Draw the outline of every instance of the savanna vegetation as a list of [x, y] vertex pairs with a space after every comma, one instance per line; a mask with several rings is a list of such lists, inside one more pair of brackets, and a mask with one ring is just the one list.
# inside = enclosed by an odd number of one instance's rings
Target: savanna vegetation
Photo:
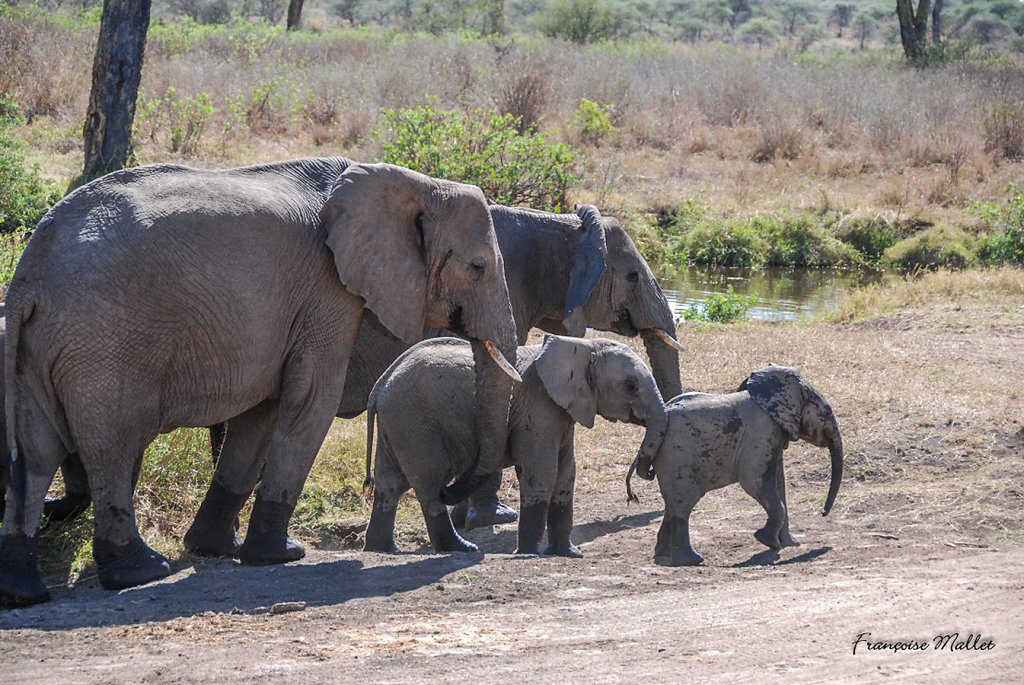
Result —
[[[907, 65], [891, 3], [726, 0], [515, 0], [505, 3], [504, 33], [494, 34], [492, 3], [457, 0], [345, 0], [306, 3], [302, 30], [284, 30], [285, 0], [171, 0], [154, 4], [134, 125], [134, 161], [224, 167], [309, 155], [342, 155], [365, 161], [386, 160], [479, 184], [494, 201], [561, 209], [586, 201], [621, 219], [648, 258], [665, 266], [693, 262], [714, 265], [927, 269], [1013, 266], [1018, 268], [919, 277], [867, 292], [835, 316], [861, 319], [897, 300], [907, 307], [947, 296], [946, 283], [981, 298], [998, 282], [1000, 302], [1021, 300], [1019, 269], [1024, 257], [1024, 6], [1015, 0], [947, 1], [938, 40], [926, 66]], [[96, 1], [0, 4], [0, 266], [6, 284], [30, 228], [82, 169], [82, 127], [99, 19]], [[182, 430], [159, 439], [148, 453], [137, 497], [143, 533], [160, 551], [178, 551], [181, 534], [210, 477], [207, 440], [202, 430]], [[294, 521], [307, 538], [343, 541], [369, 516], [361, 492], [364, 428], [351, 420], [334, 428], [303, 493]], [[81, 572], [89, 558], [87, 519], [50, 534], [60, 544], [43, 546]], [[715, 321], [742, 319], [749, 303], [733, 292], [693, 309], [686, 318]], [[408, 507], [403, 520], [416, 523], [418, 513]]]

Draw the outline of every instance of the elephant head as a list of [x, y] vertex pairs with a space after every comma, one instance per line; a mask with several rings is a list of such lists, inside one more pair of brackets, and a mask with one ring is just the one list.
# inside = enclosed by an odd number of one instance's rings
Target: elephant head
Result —
[[[678, 353], [683, 350], [675, 338], [675, 322], [668, 303], [647, 263], [619, 222], [614, 217], [602, 217], [595, 207], [583, 204], [576, 209], [582, 223], [580, 231], [579, 268], [575, 263], [566, 308], [564, 324], [570, 335], [583, 335], [587, 326], [595, 329], [612, 331], [625, 336], [642, 336], [659, 390], [664, 398], [674, 397], [681, 392]], [[600, 260], [604, 267], [598, 270], [593, 267]]]
[[641, 359], [623, 344], [604, 339], [591, 340], [547, 335], [536, 363], [537, 372], [549, 396], [577, 422], [589, 428], [593, 427], [596, 413], [612, 421], [622, 421], [645, 426], [646, 433], [639, 452], [653, 457], [659, 449], [667, 428], [667, 416], [662, 398], [654, 379]]
[[[519, 380], [514, 366], [517, 339], [500, 252], [483, 193], [476, 187], [432, 178], [403, 168], [384, 164], [352, 165], [340, 176], [320, 214], [341, 282], [363, 300], [384, 327], [409, 344], [421, 340], [425, 326], [448, 329], [470, 338], [473, 347], [477, 389], [477, 426], [481, 445], [475, 469], [461, 476], [445, 498], [456, 502], [472, 490], [476, 481], [500, 469], [507, 426], [512, 379]], [[347, 249], [360, 244], [360, 250]]]
[[767, 413], [791, 441], [801, 439], [819, 447], [828, 447], [831, 460], [831, 474], [829, 490], [822, 512], [823, 517], [829, 513], [839, 490], [843, 468], [843, 448], [838, 423], [829, 404], [820, 393], [809, 384], [802, 380], [794, 368], [771, 365], [753, 373], [739, 386], [739, 391], [747, 391], [753, 401]]

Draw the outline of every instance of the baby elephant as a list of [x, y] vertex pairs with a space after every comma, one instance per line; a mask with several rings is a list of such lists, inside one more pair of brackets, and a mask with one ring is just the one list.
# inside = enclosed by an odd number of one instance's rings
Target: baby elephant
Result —
[[[521, 490], [517, 553], [537, 553], [546, 524], [549, 544], [544, 554], [580, 557], [582, 553], [571, 541], [575, 471], [574, 450], [574, 423], [591, 428], [598, 413], [610, 421], [623, 421], [648, 427], [639, 453], [652, 460], [664, 435], [667, 420], [663, 401], [649, 369], [627, 346], [607, 339], [584, 339], [547, 335], [543, 344], [518, 348], [516, 365], [523, 381], [513, 389], [504, 466], [516, 465]], [[479, 448], [471, 418], [474, 393], [473, 357], [469, 343], [449, 337], [420, 342], [397, 359], [375, 384], [368, 405], [367, 484], [374, 483], [374, 502], [363, 549], [397, 553], [393, 531], [398, 498], [412, 486], [421, 506], [432, 547], [437, 551], [475, 551], [477, 547], [457, 534], [439, 492], [446, 483], [472, 466]], [[374, 416], [380, 424], [374, 478], [369, 479]]]
[[789, 530], [782, 452], [792, 440], [803, 439], [814, 445], [829, 448], [831, 459], [831, 482], [822, 515], [828, 514], [839, 490], [843, 466], [843, 448], [838, 424], [827, 401], [791, 368], [772, 365], [750, 375], [735, 393], [718, 395], [688, 392], [667, 402], [668, 430], [659, 452], [653, 459], [639, 454], [625, 480], [629, 499], [636, 500], [629, 483], [633, 470], [646, 479], [657, 477], [666, 510], [658, 535], [654, 562], [672, 566], [700, 564], [704, 558], [691, 547], [688, 524], [692, 509], [705, 493], [739, 481], [743, 489], [760, 503], [769, 516], [766, 525], [754, 533], [757, 540], [771, 549], [800, 545]]

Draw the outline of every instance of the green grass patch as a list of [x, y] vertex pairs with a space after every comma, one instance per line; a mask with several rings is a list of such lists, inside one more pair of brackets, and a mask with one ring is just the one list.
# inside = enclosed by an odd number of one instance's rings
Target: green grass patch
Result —
[[735, 293], [731, 284], [726, 292], [713, 295], [706, 299], [703, 303], [690, 305], [683, 315], [684, 321], [700, 321], [714, 323], [731, 323], [749, 319], [750, 311], [756, 302], [755, 297]]

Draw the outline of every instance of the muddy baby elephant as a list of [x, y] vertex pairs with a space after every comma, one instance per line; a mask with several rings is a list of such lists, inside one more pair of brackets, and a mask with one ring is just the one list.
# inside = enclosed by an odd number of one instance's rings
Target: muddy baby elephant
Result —
[[656, 540], [655, 563], [673, 566], [700, 564], [704, 558], [691, 547], [688, 524], [691, 511], [705, 493], [736, 482], [768, 512], [767, 524], [753, 534], [759, 542], [773, 549], [801, 544], [790, 533], [785, 490], [783, 452], [790, 442], [801, 438], [816, 446], [829, 448], [831, 459], [831, 481], [822, 515], [828, 514], [839, 490], [843, 466], [843, 450], [838, 424], [827, 401], [815, 389], [801, 379], [795, 369], [773, 365], [751, 374], [734, 394], [685, 393], [667, 402], [668, 432], [655, 458], [639, 454], [627, 476], [627, 496], [635, 501], [629, 482], [634, 470], [647, 480], [656, 477], [665, 503], [665, 514]]
[[[543, 344], [519, 347], [517, 367], [523, 380], [513, 391], [503, 466], [515, 465], [519, 475], [521, 512], [518, 533], [518, 553], [538, 553], [546, 525], [549, 544], [544, 554], [578, 557], [583, 555], [571, 541], [575, 468], [573, 439], [575, 422], [592, 428], [596, 413], [610, 420], [645, 425], [647, 429], [639, 454], [653, 460], [665, 431], [666, 419], [663, 401], [649, 369], [626, 345], [605, 339], [585, 339], [547, 335]], [[420, 342], [396, 360], [375, 385], [368, 405], [367, 482], [369, 485], [374, 416], [379, 424], [372, 513], [366, 532], [364, 550], [398, 553], [393, 534], [398, 498], [412, 486], [421, 505], [432, 547], [437, 551], [475, 551], [477, 546], [459, 536], [439, 495], [443, 484], [472, 465], [479, 438], [466, 418], [472, 406], [474, 386], [470, 348], [464, 341], [447, 338]]]

